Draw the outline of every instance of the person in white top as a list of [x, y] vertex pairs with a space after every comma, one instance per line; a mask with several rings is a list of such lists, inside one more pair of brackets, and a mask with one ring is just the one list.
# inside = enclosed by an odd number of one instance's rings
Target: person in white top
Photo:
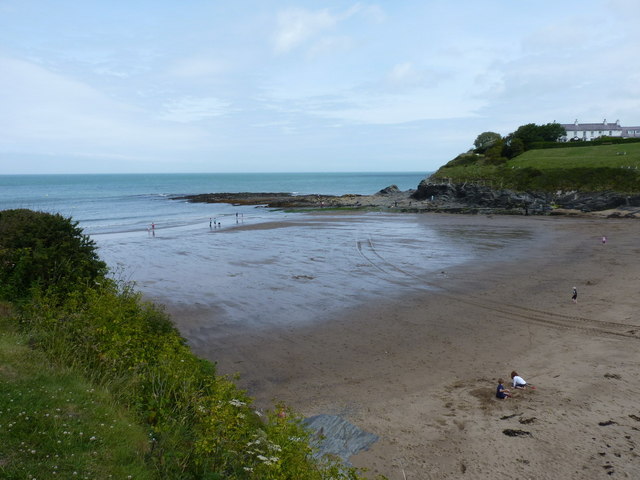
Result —
[[513, 381], [513, 387], [515, 388], [519, 388], [523, 389], [531, 385], [526, 382], [516, 371], [512, 371], [511, 373], [511, 377]]

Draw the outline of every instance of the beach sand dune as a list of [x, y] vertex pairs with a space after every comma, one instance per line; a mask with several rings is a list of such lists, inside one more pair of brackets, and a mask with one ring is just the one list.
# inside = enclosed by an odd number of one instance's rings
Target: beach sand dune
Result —
[[[532, 479], [640, 478], [640, 387], [635, 379], [640, 366], [640, 325], [637, 293], [640, 277], [640, 223], [632, 220], [532, 217], [476, 219], [478, 226], [490, 221], [542, 230], [553, 240], [520, 252], [514, 257], [462, 265], [425, 281], [439, 288], [391, 295], [347, 308], [311, 325], [245, 331], [195, 328], [211, 321], [209, 309], [167, 306], [175, 321], [197, 353], [217, 363], [220, 373], [240, 373], [240, 382], [264, 409], [280, 399], [307, 417], [324, 413], [338, 415], [381, 438], [369, 449], [351, 458], [353, 465], [368, 468], [371, 479], [380, 473], [393, 480], [456, 478], [488, 479], [503, 475]], [[513, 398], [501, 401], [495, 398], [495, 387], [500, 376], [508, 382], [511, 370], [516, 370], [537, 389], [516, 390]], [[438, 221], [456, 224], [460, 217], [440, 216]], [[578, 287], [578, 304], [571, 302], [571, 287]], [[609, 239], [605, 246], [599, 241], [603, 234]]]

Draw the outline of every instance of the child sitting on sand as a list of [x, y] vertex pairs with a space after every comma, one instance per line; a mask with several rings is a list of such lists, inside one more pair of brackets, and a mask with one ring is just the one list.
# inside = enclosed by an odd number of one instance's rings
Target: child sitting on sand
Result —
[[498, 380], [498, 385], [496, 391], [496, 397], [499, 399], [511, 398], [511, 394], [509, 390], [505, 388], [503, 384], [504, 380], [501, 378], [499, 379]]

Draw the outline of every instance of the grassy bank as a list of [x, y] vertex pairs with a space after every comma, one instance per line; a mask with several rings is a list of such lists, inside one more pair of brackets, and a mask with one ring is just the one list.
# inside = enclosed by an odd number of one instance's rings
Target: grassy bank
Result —
[[584, 146], [569, 148], [543, 149], [530, 150], [512, 159], [497, 163], [481, 155], [473, 154], [462, 155], [439, 169], [432, 177], [437, 180], [449, 180], [456, 183], [477, 182], [497, 188], [509, 188], [517, 190], [538, 190], [542, 191], [569, 190], [595, 191], [610, 190], [628, 193], [640, 193], [640, 143]]
[[584, 168], [601, 168], [605, 167], [616, 168], [640, 168], [640, 143], [629, 143], [625, 144], [618, 144], [594, 146], [583, 146], [571, 148], [541, 149], [529, 150], [511, 160], [507, 165], [521, 168], [536, 168], [542, 171], [559, 168], [563, 169]]
[[28, 337], [18, 331], [6, 305], [0, 305], [0, 478], [11, 480], [65, 478], [91, 479], [100, 478], [132, 478], [143, 480], [156, 478], [156, 471], [144, 461], [152, 447], [152, 439], [147, 428], [138, 424], [134, 415], [118, 404], [106, 388], [96, 386], [74, 370], [50, 362], [45, 354], [30, 347]]

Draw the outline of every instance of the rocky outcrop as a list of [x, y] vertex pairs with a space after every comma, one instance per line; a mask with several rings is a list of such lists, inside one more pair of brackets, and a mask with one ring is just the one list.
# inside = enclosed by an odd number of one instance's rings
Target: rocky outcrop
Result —
[[518, 192], [501, 189], [494, 189], [484, 185], [470, 184], [431, 183], [426, 178], [419, 185], [412, 197], [419, 201], [429, 201], [439, 204], [459, 204], [468, 208], [493, 209], [512, 211], [522, 211], [526, 214], [546, 214], [558, 209], [570, 210], [585, 213], [602, 211], [624, 207], [640, 207], [640, 195], [631, 196], [616, 192], [609, 191], [599, 192]]
[[640, 195], [626, 195], [610, 191], [592, 192], [591, 193], [579, 192], [557, 193], [553, 198], [555, 203], [563, 208], [577, 210], [584, 212], [600, 211], [624, 207], [636, 207], [640, 206]]
[[426, 178], [419, 185], [412, 197], [417, 200], [435, 202], [439, 204], [447, 203], [456, 204], [471, 208], [476, 208], [523, 211], [525, 213], [542, 213], [551, 206], [548, 195], [537, 193], [525, 193], [506, 190], [496, 190], [484, 185], [468, 184], [431, 183]]
[[253, 205], [274, 208], [318, 209], [327, 208], [346, 208], [383, 210], [402, 212], [429, 212], [534, 215], [559, 214], [582, 214], [618, 209], [618, 211], [609, 213], [609, 216], [628, 217], [640, 216], [640, 195], [631, 196], [613, 192], [519, 192], [503, 189], [494, 189], [488, 186], [470, 183], [457, 184], [442, 182], [432, 182], [425, 178], [415, 190], [400, 191], [396, 185], [389, 186], [372, 195], [362, 195], [348, 194], [339, 196], [329, 195], [293, 195], [289, 193], [217, 193], [174, 197], [192, 202], [215, 203], [227, 203], [235, 205]]

